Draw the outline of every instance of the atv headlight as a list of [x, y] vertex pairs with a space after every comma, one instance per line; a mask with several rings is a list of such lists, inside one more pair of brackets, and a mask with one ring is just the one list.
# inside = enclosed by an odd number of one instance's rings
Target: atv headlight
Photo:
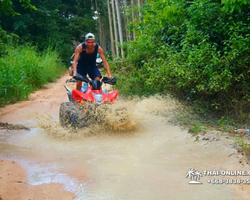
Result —
[[101, 105], [103, 101], [103, 95], [101, 94], [97, 94], [93, 93], [95, 100], [97, 104], [97, 105]]

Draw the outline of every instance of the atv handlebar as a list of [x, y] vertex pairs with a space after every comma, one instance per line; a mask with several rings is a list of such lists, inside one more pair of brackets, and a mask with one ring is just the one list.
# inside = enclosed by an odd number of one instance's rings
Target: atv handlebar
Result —
[[73, 78], [76, 80], [78, 80], [88, 83], [92, 81], [86, 77], [88, 76], [82, 76], [81, 74], [77, 73], [74, 75], [73, 74]]
[[[86, 76], [82, 76], [81, 74], [77, 73], [72, 77], [76, 80], [79, 80], [87, 83], [91, 83], [89, 84], [92, 85], [92, 80], [90, 79]], [[107, 77], [103, 77], [102, 80], [102, 82], [107, 84], [114, 85], [116, 84], [116, 77], [114, 77], [111, 79]]]
[[102, 82], [107, 84], [114, 85], [116, 84], [116, 77], [114, 77], [111, 79], [107, 77], [103, 77]]

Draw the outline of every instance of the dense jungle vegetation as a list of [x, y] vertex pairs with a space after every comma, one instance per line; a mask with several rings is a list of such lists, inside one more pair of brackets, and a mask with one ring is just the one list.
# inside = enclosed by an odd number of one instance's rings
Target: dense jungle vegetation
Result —
[[141, 95], [150, 94], [155, 92], [172, 94], [183, 100], [192, 102], [197, 111], [201, 113], [215, 113], [229, 116], [240, 121], [240, 123], [248, 123], [250, 107], [250, 23], [250, 2], [241, 0], [235, 1], [201, 0], [187, 1], [171, 0], [173, 1], [148, 1], [144, 4], [143, 19], [135, 27], [136, 33], [136, 39], [125, 44], [126, 59], [117, 61], [116, 69], [123, 72], [120, 75], [118, 80], [123, 83], [121, 86], [121, 90], [126, 93], [133, 94], [139, 93]]
[[[204, 113], [220, 113], [231, 117], [243, 123], [248, 122], [250, 109], [250, 59], [250, 29], [249, 25], [250, 19], [250, 0], [176, 0], [134, 1], [106, 1], [100, 0], [96, 1], [84, 0], [40, 0], [36, 1], [26, 0], [2, 0], [0, 4], [0, 18], [1, 22], [0, 33], [0, 67], [1, 71], [0, 80], [2, 87], [0, 91], [1, 105], [16, 101], [8, 99], [11, 93], [21, 86], [14, 85], [14, 80], [10, 78], [11, 70], [18, 69], [24, 82], [30, 82], [29, 77], [33, 76], [31, 72], [25, 65], [22, 71], [19, 63], [16, 68], [11, 60], [16, 59], [18, 54], [22, 53], [22, 48], [28, 48], [40, 57], [32, 66], [37, 66], [36, 62], [40, 62], [44, 56], [53, 54], [57, 56], [51, 60], [58, 66], [67, 64], [75, 46], [74, 42], [83, 41], [83, 36], [88, 32], [92, 32], [97, 35], [97, 40], [104, 48], [110, 59], [112, 74], [118, 78], [118, 87], [121, 93], [128, 95], [148, 95], [156, 93], [169, 93], [185, 101], [193, 104], [197, 112]], [[119, 21], [111, 25], [108, 20], [111, 15], [107, 8], [108, 4], [112, 5], [119, 2], [119, 8], [122, 17], [120, 21], [122, 28], [119, 36], [124, 40], [113, 39], [109, 36], [114, 32]], [[114, 53], [112, 47], [113, 42], [125, 56], [120, 58], [120, 53]], [[93, 18], [98, 7], [99, 16], [99, 22]], [[47, 64], [43, 64], [39, 69], [50, 69]], [[51, 80], [51, 78], [43, 78], [41, 83]], [[32, 82], [30, 88], [38, 84]]]

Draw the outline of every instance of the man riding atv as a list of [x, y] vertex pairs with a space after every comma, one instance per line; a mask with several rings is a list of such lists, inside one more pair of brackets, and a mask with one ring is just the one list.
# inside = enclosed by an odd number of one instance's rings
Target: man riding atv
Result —
[[[73, 64], [72, 63], [74, 74], [78, 73], [83, 76], [85, 76], [88, 74], [91, 79], [100, 81], [100, 80], [102, 76], [96, 65], [97, 52], [98, 53], [99, 53], [101, 58], [103, 62], [103, 64], [106, 69], [107, 74], [108, 78], [112, 78], [110, 71], [109, 65], [105, 57], [103, 49], [96, 43], [95, 42], [95, 37], [92, 33], [88, 33], [85, 37], [85, 42], [82, 43], [76, 47]], [[77, 80], [76, 89], [80, 91], [82, 86], [82, 82], [81, 80]]]
[[[101, 72], [103, 69], [103, 62], [101, 58], [100, 59], [100, 55], [101, 54], [97, 53], [96, 66]], [[73, 70], [73, 62], [75, 53], [74, 52], [70, 58], [70, 63], [71, 65], [68, 69], [69, 75], [72, 76], [74, 75]]]

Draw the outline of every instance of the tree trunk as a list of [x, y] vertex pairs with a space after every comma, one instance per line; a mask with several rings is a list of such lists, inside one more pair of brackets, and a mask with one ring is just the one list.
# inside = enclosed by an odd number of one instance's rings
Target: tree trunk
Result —
[[117, 44], [118, 40], [117, 33], [117, 27], [116, 23], [115, 10], [114, 5], [115, 7], [114, 2], [114, 0], [112, 0], [112, 6], [113, 20], [114, 27], [115, 37], [115, 42], [116, 52], [116, 56], [119, 57], [119, 48]]
[[141, 14], [140, 10], [141, 6], [140, 0], [138, 0], [138, 14], [139, 22], [141, 22]]
[[[135, 21], [134, 10], [134, 0], [131, 0], [132, 16], [132, 22], [134, 28]], [[136, 36], [135, 33], [135, 29], [133, 28], [133, 40], [134, 40]]]
[[100, 26], [102, 26], [101, 31], [102, 29], [101, 38], [102, 43], [101, 47], [103, 48], [104, 52], [105, 54], [107, 50], [107, 44], [106, 39], [105, 35], [106, 37], [106, 32], [104, 28], [103, 29], [103, 24]]
[[110, 35], [111, 49], [112, 54], [112, 58], [116, 57], [115, 56], [114, 42], [113, 35], [112, 20], [111, 12], [110, 7], [110, 2], [111, 1], [107, 0], [108, 13], [109, 17], [109, 21]]
[[120, 11], [119, 0], [116, 0], [116, 10], [117, 16], [118, 26], [119, 32], [119, 36], [121, 47], [121, 53], [123, 60], [124, 58], [124, 53], [122, 45], [123, 47], [123, 35], [122, 31], [121, 22]]
[[[126, 33], [126, 37], [127, 41], [130, 41], [131, 39], [130, 31], [128, 31], [127, 24], [129, 20], [128, 19], [127, 13], [125, 13], [124, 18], [125, 27]], [[122, 1], [123, 3], [123, 8], [124, 10], [127, 9], [127, 0]]]
[[98, 19], [98, 33], [99, 43], [102, 47], [104, 42], [102, 39], [102, 32], [101, 19], [98, 9], [98, 7], [97, 0], [95, 0], [95, 7], [96, 7], [95, 11], [95, 15], [97, 15]]

